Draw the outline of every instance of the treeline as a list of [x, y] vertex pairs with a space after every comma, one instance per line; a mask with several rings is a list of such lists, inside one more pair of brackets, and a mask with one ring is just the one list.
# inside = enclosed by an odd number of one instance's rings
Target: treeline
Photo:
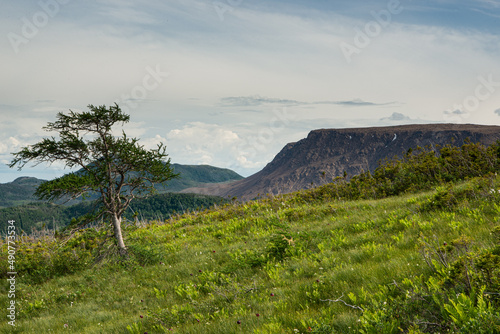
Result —
[[[60, 229], [65, 227], [71, 223], [71, 221], [85, 215], [92, 211], [94, 207], [92, 202], [84, 202], [70, 206], [57, 205], [52, 203], [42, 202], [34, 202], [20, 206], [0, 209], [0, 232], [3, 236], [7, 228], [7, 224], [9, 220], [15, 220], [17, 228], [28, 234], [40, 229]], [[169, 218], [172, 214], [188, 211], [198, 210], [207, 208], [216, 204], [224, 203], [227, 201], [219, 197], [190, 194], [165, 193], [133, 201], [128, 212], [124, 213], [124, 218], [131, 220], [139, 219], [140, 220], [165, 219]]]
[[173, 214], [196, 210], [202, 210], [210, 207], [216, 204], [223, 204], [228, 201], [218, 196], [211, 196], [195, 194], [168, 193], [164, 193], [144, 199], [137, 199], [132, 202], [127, 212], [124, 213], [124, 217], [131, 220], [136, 216], [140, 219], [150, 220], [157, 219], [167, 219]]

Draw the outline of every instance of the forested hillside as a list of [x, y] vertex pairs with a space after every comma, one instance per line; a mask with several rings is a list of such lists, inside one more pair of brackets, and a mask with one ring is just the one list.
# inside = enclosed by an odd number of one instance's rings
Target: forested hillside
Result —
[[[236, 181], [244, 178], [232, 170], [206, 165], [192, 165], [172, 164], [175, 173], [180, 173], [179, 178], [171, 180], [165, 185], [157, 185], [156, 188], [159, 193], [172, 192], [178, 192], [187, 188], [200, 186], [205, 184], [224, 183]], [[44, 180], [31, 177], [20, 177], [12, 182], [0, 184], [0, 208], [11, 207], [30, 203], [38, 199], [33, 195], [37, 186], [41, 184]], [[79, 201], [73, 201], [69, 204], [75, 204]]]
[[[21, 230], [28, 234], [36, 230], [47, 229], [60, 229], [65, 227], [70, 224], [73, 219], [77, 219], [93, 210], [93, 204], [89, 202], [83, 202], [70, 206], [66, 206], [43, 202], [34, 202], [19, 206], [0, 209], [0, 231], [4, 234], [7, 229], [7, 222], [10, 220], [15, 220]], [[160, 219], [161, 220], [169, 218], [172, 214], [185, 212], [207, 208], [215, 204], [225, 203], [226, 201], [220, 197], [189, 194], [166, 193], [160, 194], [143, 199], [136, 199], [132, 204], [129, 211], [124, 214], [124, 218], [131, 220], [139, 219], [144, 220]]]

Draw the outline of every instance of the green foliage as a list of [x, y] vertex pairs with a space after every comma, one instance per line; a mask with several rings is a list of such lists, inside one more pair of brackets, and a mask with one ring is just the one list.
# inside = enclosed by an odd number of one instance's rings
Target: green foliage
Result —
[[450, 330], [461, 333], [500, 333], [500, 300], [498, 293], [500, 289], [500, 257], [491, 253], [491, 249], [484, 248], [474, 252], [471, 248], [471, 241], [466, 238], [462, 237], [449, 244], [445, 243], [441, 247], [437, 242], [433, 245], [424, 241], [422, 245], [424, 259], [435, 273], [425, 281], [422, 276], [417, 279], [405, 279], [399, 284], [394, 282], [395, 287], [392, 291], [381, 285], [379, 292], [365, 305], [366, 309], [362, 317], [363, 329], [364, 333], [387, 332], [393, 332], [397, 329], [422, 331], [427, 332]]
[[96, 220], [105, 215], [113, 222], [115, 238], [122, 254], [126, 253], [121, 231], [121, 217], [134, 198], [148, 195], [156, 190], [154, 185], [163, 183], [178, 176], [173, 171], [170, 165], [170, 159], [164, 161], [167, 156], [164, 144], [159, 144], [157, 149], [147, 150], [139, 144], [137, 138], [128, 138], [124, 131], [120, 137], [113, 136], [112, 127], [116, 124], [129, 122], [130, 116], [126, 114], [116, 105], [108, 107], [88, 105], [89, 111], [75, 112], [70, 110], [69, 114], [57, 113], [57, 122], [49, 122], [44, 130], [58, 132], [59, 138], [44, 138], [38, 143], [23, 148], [15, 154], [10, 167], [18, 166], [20, 169], [30, 162], [43, 163], [63, 162], [67, 168], [78, 167], [82, 169], [42, 183], [36, 188], [35, 195], [40, 199], [52, 201], [63, 198], [72, 199], [98, 194], [96, 213], [89, 216], [88, 221]]
[[[16, 244], [16, 259], [15, 266], [17, 271], [23, 273], [23, 281], [26, 283], [40, 283], [52, 278], [77, 272], [85, 269], [92, 265], [100, 245], [105, 240], [106, 234], [103, 230], [99, 231], [94, 229], [86, 229], [77, 232], [70, 236], [64, 239], [57, 239], [53, 237], [47, 237], [36, 240], [28, 237], [19, 238]], [[2, 243], [2, 252], [0, 258], [0, 262], [3, 268], [8, 268], [7, 243]], [[0, 273], [0, 278], [7, 278], [7, 270], [5, 269]]]
[[[37, 283], [20, 277], [30, 277], [27, 270], [20, 271], [18, 327], [27, 333], [75, 331], [85, 333], [143, 332], [156, 333], [316, 333], [500, 333], [499, 297], [500, 177], [488, 173], [461, 181], [448, 180], [427, 182], [440, 168], [438, 156], [426, 155], [424, 161], [439, 163], [421, 167], [412, 178], [423, 181], [414, 188], [425, 187], [425, 192], [413, 192], [409, 188], [398, 196], [379, 199], [394, 191], [405, 188], [400, 167], [387, 172], [388, 182], [376, 184], [373, 177], [356, 180], [296, 194], [242, 203], [230, 203], [201, 212], [188, 212], [165, 221], [155, 220], [144, 226], [127, 226], [123, 235], [130, 249], [130, 257], [120, 262], [108, 261], [90, 268], [67, 265], [74, 273], [57, 275], [43, 274], [51, 279]], [[67, 242], [67, 251], [85, 254], [91, 251], [93, 263], [111, 243], [90, 232]], [[34, 267], [29, 269], [42, 274], [53, 255], [55, 248], [39, 258], [33, 256]], [[31, 241], [45, 250], [50, 244], [50, 239]], [[27, 264], [29, 256], [20, 251], [18, 261]], [[357, 196], [377, 199], [351, 201], [346, 198]], [[7, 267], [7, 259], [4, 254], [0, 266]], [[8, 301], [4, 292], [0, 297], [0, 304]], [[1, 289], [6, 292], [8, 288], [5, 279]], [[7, 324], [0, 324], [0, 330], [6, 330]]]

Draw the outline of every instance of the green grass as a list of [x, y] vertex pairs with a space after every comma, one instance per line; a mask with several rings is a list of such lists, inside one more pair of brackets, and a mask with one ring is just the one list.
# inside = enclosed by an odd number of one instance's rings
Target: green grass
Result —
[[[418, 282], [435, 274], [421, 254], [423, 241], [436, 246], [467, 236], [471, 252], [494, 247], [493, 229], [500, 223], [500, 195], [468, 194], [453, 202], [443, 200], [444, 207], [435, 207], [441, 190], [375, 200], [344, 201], [340, 200], [306, 200], [296, 195], [229, 205], [195, 214], [188, 214], [163, 222], [153, 222], [143, 227], [128, 227], [124, 233], [133, 258], [127, 263], [104, 262], [92, 267], [88, 266], [71, 274], [61, 273], [44, 282], [34, 283], [27, 274], [20, 273], [16, 284], [19, 315], [14, 329], [5, 320], [0, 322], [0, 331], [7, 333], [161, 333], [165, 332], [190, 333], [356, 333], [363, 329], [363, 313], [359, 308], [372, 310], [378, 294], [408, 279]], [[471, 181], [455, 185], [447, 190], [457, 194], [471, 186]], [[0, 305], [8, 305], [6, 281], [2, 279]], [[500, 178], [495, 178], [495, 186], [500, 189]]]

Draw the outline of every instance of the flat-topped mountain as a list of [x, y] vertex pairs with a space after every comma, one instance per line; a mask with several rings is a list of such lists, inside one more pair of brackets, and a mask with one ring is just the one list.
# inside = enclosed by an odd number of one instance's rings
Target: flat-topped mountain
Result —
[[330, 182], [333, 178], [343, 175], [345, 171], [349, 177], [368, 170], [373, 171], [381, 160], [406, 153], [410, 148], [443, 146], [448, 144], [460, 146], [468, 139], [488, 145], [500, 140], [500, 126], [490, 126], [463, 124], [423, 124], [386, 127], [359, 128], [345, 129], [322, 129], [311, 131], [306, 138], [294, 143], [287, 144], [265, 168], [259, 172], [242, 180], [223, 185], [214, 185], [203, 188], [191, 188], [182, 191], [216, 195], [226, 197], [236, 197], [242, 200], [247, 200], [268, 194], [281, 194], [314, 187]]

